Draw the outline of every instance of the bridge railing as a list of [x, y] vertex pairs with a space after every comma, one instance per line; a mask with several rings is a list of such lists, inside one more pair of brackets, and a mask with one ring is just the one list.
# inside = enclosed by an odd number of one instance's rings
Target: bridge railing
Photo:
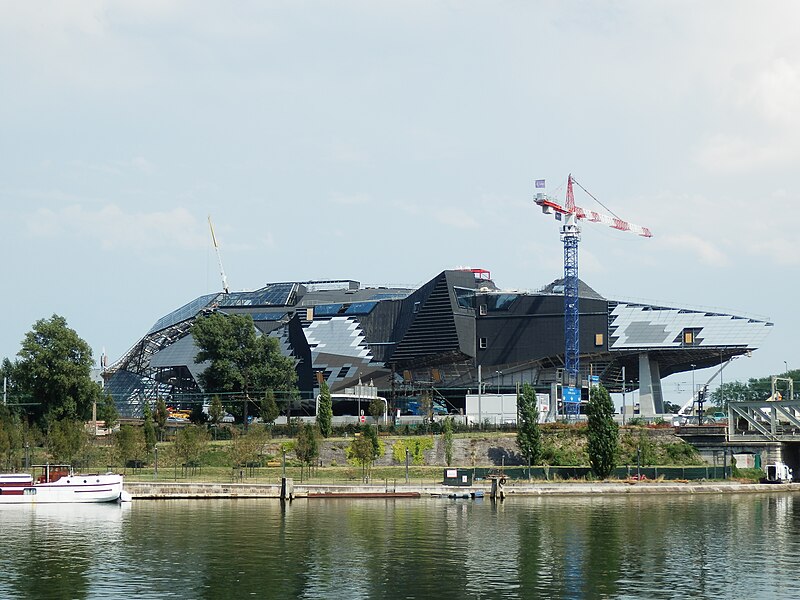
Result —
[[750, 441], [754, 440], [773, 441], [800, 441], [800, 400], [765, 400], [757, 401], [729, 402], [728, 407], [728, 437], [730, 441]]

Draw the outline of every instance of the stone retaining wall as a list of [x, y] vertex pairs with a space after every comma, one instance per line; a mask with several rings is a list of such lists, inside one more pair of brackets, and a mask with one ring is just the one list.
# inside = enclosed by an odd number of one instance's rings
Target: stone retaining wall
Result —
[[[702, 494], [800, 492], [800, 484], [779, 484], [703, 483], [688, 484], [672, 483], [638, 483], [611, 482], [605, 483], [516, 484], [504, 487], [508, 496], [624, 495], [647, 494]], [[135, 500], [150, 499], [253, 498], [280, 498], [280, 484], [238, 484], [153, 482], [149, 483], [133, 482], [124, 484], [125, 489]], [[350, 485], [294, 484], [295, 498], [332, 497], [386, 497], [415, 494], [424, 497], [482, 491], [488, 496], [491, 486], [487, 484], [464, 487], [436, 485]]]

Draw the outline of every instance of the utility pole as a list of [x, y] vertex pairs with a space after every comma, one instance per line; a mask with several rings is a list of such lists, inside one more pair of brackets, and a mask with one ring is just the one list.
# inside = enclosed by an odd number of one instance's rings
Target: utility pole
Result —
[[626, 415], [625, 417], [626, 407], [626, 372], [624, 364], [622, 367], [622, 396], [623, 400], [622, 407], [622, 423], [625, 427], [625, 423]]

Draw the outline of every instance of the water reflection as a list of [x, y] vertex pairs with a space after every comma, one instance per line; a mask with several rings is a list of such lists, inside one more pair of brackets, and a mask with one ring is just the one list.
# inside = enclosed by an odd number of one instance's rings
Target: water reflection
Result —
[[275, 500], [136, 502], [127, 507], [111, 505], [0, 507], [0, 598], [104, 598], [117, 596], [147, 598], [427, 598], [435, 596], [469, 598], [617, 598], [750, 597], [790, 598], [796, 595], [789, 577], [800, 549], [800, 510], [792, 495], [767, 495], [553, 498], [513, 498], [503, 502], [439, 499], [407, 500], [301, 500], [283, 506]]
[[119, 505], [82, 505], [0, 506], [0, 530], [2, 534], [0, 544], [0, 596], [28, 598], [86, 598], [103, 590], [108, 582], [104, 574], [105, 569], [112, 568], [117, 559], [117, 545], [120, 539], [125, 512]]

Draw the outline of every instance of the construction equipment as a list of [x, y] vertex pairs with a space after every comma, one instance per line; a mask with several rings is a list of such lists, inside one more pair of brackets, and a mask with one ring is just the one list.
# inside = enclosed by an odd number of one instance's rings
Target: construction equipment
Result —
[[223, 287], [223, 291], [227, 294], [229, 293], [229, 288], [226, 276], [225, 274], [219, 249], [210, 215], [208, 217], [208, 221], [211, 233], [212, 239], [213, 244], [217, 255]]
[[[563, 222], [560, 233], [564, 248], [564, 306], [565, 360], [564, 380], [562, 382], [562, 397], [567, 415], [579, 413], [581, 380], [580, 375], [579, 306], [578, 245], [580, 238], [580, 228], [577, 222], [584, 220], [595, 223], [602, 223], [621, 231], [628, 231], [646, 237], [653, 237], [650, 229], [627, 222], [617, 217], [587, 210], [575, 205], [573, 183], [577, 185], [593, 198], [570, 174], [568, 178], [566, 200], [564, 206], [543, 193], [537, 193], [533, 201], [542, 208], [543, 213], [553, 215], [555, 219]], [[536, 180], [536, 188], [544, 188], [544, 180]]]

